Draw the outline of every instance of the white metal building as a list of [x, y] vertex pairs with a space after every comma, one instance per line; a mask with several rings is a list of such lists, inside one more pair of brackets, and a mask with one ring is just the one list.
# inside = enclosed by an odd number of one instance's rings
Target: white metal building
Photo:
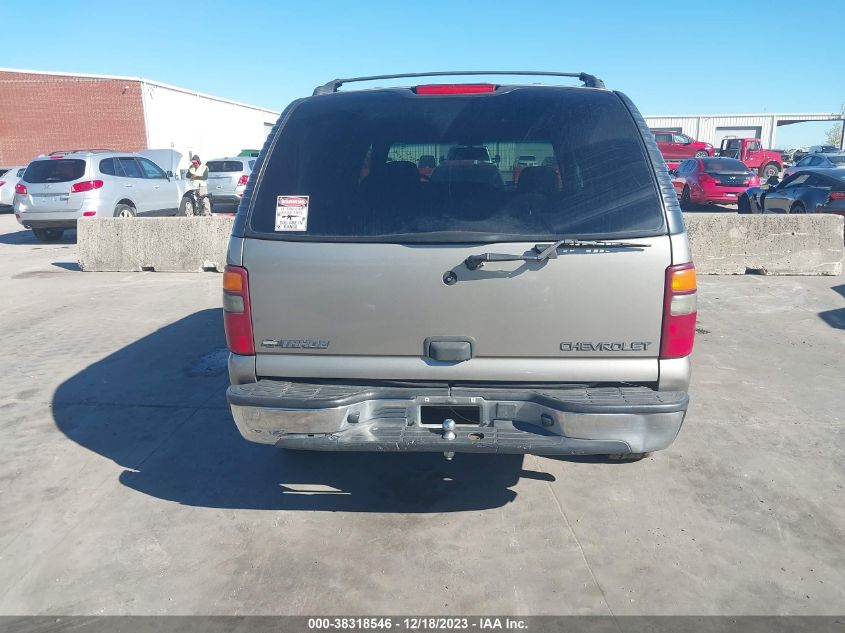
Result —
[[675, 116], [644, 116], [650, 128], [680, 132], [701, 141], [708, 142], [718, 147], [723, 139], [729, 136], [761, 139], [765, 148], [777, 148], [777, 128], [783, 125], [812, 121], [837, 121], [845, 119], [845, 113], [764, 113], [760, 114], [685, 115]]
[[239, 150], [249, 148], [260, 149], [263, 145], [267, 135], [279, 116], [279, 112], [273, 111], [156, 82], [142, 79], [142, 93], [148, 148], [174, 148], [186, 155], [197, 154], [204, 160], [236, 154]]

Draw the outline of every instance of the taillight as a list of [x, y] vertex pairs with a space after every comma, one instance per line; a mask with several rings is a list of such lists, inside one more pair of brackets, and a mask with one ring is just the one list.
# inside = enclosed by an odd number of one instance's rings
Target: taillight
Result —
[[497, 86], [493, 84], [486, 84], [476, 83], [474, 84], [439, 84], [419, 85], [414, 88], [416, 94], [423, 95], [444, 95], [467, 94], [490, 93], [495, 91]]
[[845, 191], [832, 191], [829, 195], [829, 201], [844, 200], [845, 200]]
[[700, 183], [706, 183], [708, 184], [715, 183], [715, 178], [711, 175], [705, 172], [701, 172], [698, 179]]
[[223, 291], [224, 327], [228, 349], [233, 353], [243, 355], [255, 355], [254, 347], [248, 285], [248, 273], [245, 268], [237, 266], [226, 266], [223, 277]]
[[695, 268], [692, 262], [668, 267], [666, 271], [663, 322], [660, 355], [661, 359], [681, 358], [689, 355], [693, 348], [697, 314], [697, 288]]
[[246, 174], [242, 174], [239, 179], [237, 186], [244, 186], [246, 185], [248, 181], [248, 177]]
[[71, 192], [74, 193], [90, 191], [96, 189], [102, 188], [104, 184], [102, 180], [90, 180], [88, 181], [83, 181], [75, 183], [71, 186]]
[[7, 183], [4, 181], [0, 181], [0, 187], [4, 186]]
[[22, 195], [27, 194], [27, 190], [26, 186], [18, 182], [15, 186], [15, 190], [16, 194], [20, 194]]

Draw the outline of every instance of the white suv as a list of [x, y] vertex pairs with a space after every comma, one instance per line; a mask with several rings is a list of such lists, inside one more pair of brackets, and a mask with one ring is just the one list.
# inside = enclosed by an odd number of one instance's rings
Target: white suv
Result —
[[80, 151], [41, 157], [31, 162], [15, 187], [14, 210], [22, 225], [32, 230], [40, 241], [54, 241], [60, 239], [65, 229], [74, 229], [80, 217], [130, 217], [138, 215], [177, 215], [180, 201], [188, 185], [187, 181], [175, 180], [151, 160], [137, 154], [107, 151]]

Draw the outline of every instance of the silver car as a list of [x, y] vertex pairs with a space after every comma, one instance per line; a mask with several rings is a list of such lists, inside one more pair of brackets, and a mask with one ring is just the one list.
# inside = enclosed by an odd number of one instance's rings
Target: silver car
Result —
[[845, 152], [839, 152], [835, 153], [818, 153], [807, 155], [795, 164], [784, 171], [784, 178], [790, 176], [798, 171], [802, 171], [807, 168], [822, 169], [836, 169], [845, 166]]
[[229, 157], [211, 160], [206, 163], [208, 170], [208, 178], [207, 185], [214, 204], [231, 204], [238, 205], [242, 198], [250, 175], [256, 162], [256, 158], [248, 157]]
[[[589, 74], [579, 74], [586, 87], [491, 84], [434, 84], [356, 91], [337, 91], [346, 80], [335, 80], [289, 106], [267, 139], [234, 223], [223, 281], [224, 324], [230, 353], [228, 399], [236, 425], [245, 439], [288, 449], [339, 451], [408, 451], [561, 454], [604, 454], [633, 459], [670, 445], [680, 431], [688, 405], [691, 354], [696, 326], [696, 278], [681, 211], [656, 141], [632, 101]], [[506, 166], [529, 154], [555, 159], [523, 168], [517, 183], [491, 177], [489, 162], [440, 163], [426, 180], [412, 157], [443, 154], [454, 147], [492, 147]]]
[[10, 207], [13, 205], [15, 193], [15, 187], [26, 169], [26, 166], [14, 166], [0, 169], [0, 198], [0, 207]]
[[24, 227], [31, 228], [39, 240], [52, 241], [60, 239], [65, 229], [75, 228], [80, 217], [126, 217], [149, 215], [177, 215], [180, 201], [188, 186], [186, 181], [173, 179], [160, 167], [149, 159], [137, 154], [106, 151], [83, 151], [37, 158], [28, 165], [16, 187], [14, 209]]

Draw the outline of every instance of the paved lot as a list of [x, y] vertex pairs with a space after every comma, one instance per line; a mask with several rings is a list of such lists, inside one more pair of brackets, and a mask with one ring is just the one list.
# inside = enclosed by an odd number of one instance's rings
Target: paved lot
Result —
[[219, 305], [219, 274], [81, 273], [76, 269], [73, 233], [57, 244], [39, 244], [5, 214], [0, 217], [0, 367], [5, 384], [0, 403], [0, 614], [175, 614], [460, 613], [483, 614], [832, 614], [845, 612], [845, 442], [842, 383], [845, 372], [845, 284], [841, 278], [712, 277], [703, 279], [691, 411], [675, 446], [633, 465], [586, 459], [459, 456], [451, 463], [436, 455], [287, 454], [240, 440], [225, 406], [224, 346]]

